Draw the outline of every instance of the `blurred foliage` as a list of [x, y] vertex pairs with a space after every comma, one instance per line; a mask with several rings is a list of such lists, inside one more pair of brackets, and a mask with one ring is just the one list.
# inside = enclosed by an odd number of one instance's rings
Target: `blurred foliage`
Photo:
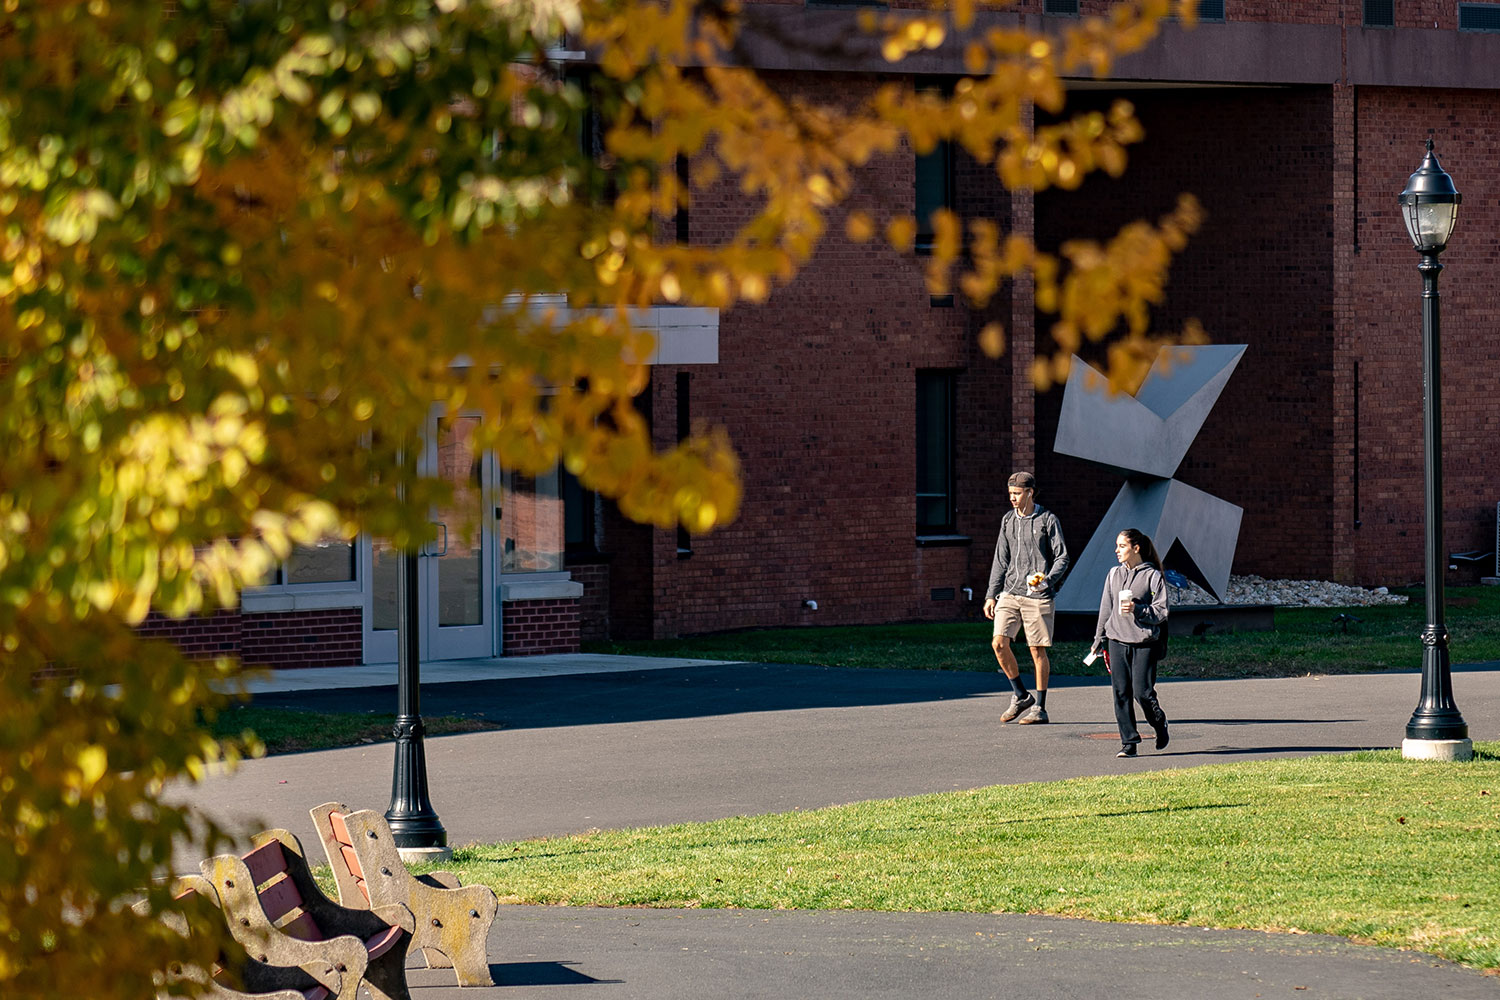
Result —
[[[764, 301], [807, 261], [838, 211], [849, 236], [911, 248], [911, 218], [844, 209], [870, 159], [955, 141], [1011, 187], [1073, 187], [1096, 168], [1117, 174], [1140, 130], [1128, 105], [1063, 118], [1063, 75], [1099, 74], [1150, 37], [1169, 0], [1138, 0], [1044, 38], [963, 0], [931, 10], [858, 15], [886, 59], [959, 44], [970, 74], [947, 95], [915, 90], [899, 76], [854, 108], [785, 96], [738, 58], [742, 16], [733, 0], [175, 0], [0, 0], [0, 686], [0, 993], [7, 997], [146, 997], [171, 958], [204, 961], [214, 935], [182, 937], [152, 916], [172, 907], [164, 881], [176, 843], [217, 850], [222, 831], [163, 798], [163, 785], [258, 750], [252, 737], [218, 742], [203, 731], [234, 685], [235, 665], [193, 663], [131, 631], [152, 609], [174, 617], [232, 605], [296, 545], [368, 531], [405, 546], [422, 538], [442, 484], [421, 479], [398, 494], [402, 445], [419, 439], [432, 411], [483, 415], [476, 441], [506, 468], [533, 475], [560, 463], [635, 519], [705, 531], [734, 518], [739, 498], [736, 457], [722, 432], [709, 429], [660, 452], [633, 401], [646, 384], [651, 337], [631, 326], [632, 308], [668, 303], [725, 308]], [[1126, 382], [1152, 342], [1146, 310], [1160, 298], [1167, 261], [1198, 222], [1187, 198], [1165, 221], [1133, 225], [1107, 244], [1071, 243], [1054, 259], [988, 221], [938, 213], [927, 279], [981, 304], [1009, 277], [1030, 273], [1041, 308], [1055, 313], [1059, 357], [1038, 365], [1039, 381], [1083, 339], [1117, 335], [1112, 374]], [[739, 229], [712, 247], [672, 243], [667, 219], [705, 185], [733, 182], [745, 209]], [[1029, 127], [1031, 105], [1057, 116], [1057, 125]], [[1004, 331], [990, 327], [980, 342], [998, 355]], [[590, 53], [589, 60], [558, 60], [559, 47]]]

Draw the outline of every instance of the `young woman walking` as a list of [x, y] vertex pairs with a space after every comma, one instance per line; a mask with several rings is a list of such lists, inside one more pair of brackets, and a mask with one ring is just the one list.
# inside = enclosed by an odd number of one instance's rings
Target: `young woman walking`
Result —
[[1167, 720], [1159, 704], [1155, 689], [1157, 666], [1165, 651], [1164, 627], [1169, 615], [1165, 581], [1160, 568], [1160, 560], [1150, 537], [1137, 529], [1127, 528], [1118, 535], [1115, 551], [1120, 564], [1110, 570], [1104, 585], [1093, 645], [1094, 652], [1107, 644], [1106, 655], [1111, 674], [1115, 713], [1122, 743], [1118, 757], [1135, 757], [1140, 739], [1133, 703], [1138, 703], [1156, 734], [1155, 747], [1164, 750], [1169, 740]]

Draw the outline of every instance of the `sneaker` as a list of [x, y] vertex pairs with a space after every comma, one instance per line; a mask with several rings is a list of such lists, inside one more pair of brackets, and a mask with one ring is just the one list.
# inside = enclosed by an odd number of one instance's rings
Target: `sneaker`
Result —
[[1155, 748], [1158, 750], [1164, 749], [1168, 746], [1169, 740], [1169, 734], [1167, 720], [1163, 716], [1160, 726], [1156, 728]]
[[1137, 756], [1137, 750], [1135, 744], [1123, 744], [1121, 750], [1116, 754], [1117, 758], [1132, 758]]
[[1029, 692], [1024, 697], [1013, 694], [1009, 706], [1000, 717], [1001, 723], [1010, 722], [1035, 704], [1035, 697]]
[[1019, 724], [1044, 724], [1049, 722], [1048, 714], [1039, 704], [1035, 704], [1020, 715], [1015, 721]]

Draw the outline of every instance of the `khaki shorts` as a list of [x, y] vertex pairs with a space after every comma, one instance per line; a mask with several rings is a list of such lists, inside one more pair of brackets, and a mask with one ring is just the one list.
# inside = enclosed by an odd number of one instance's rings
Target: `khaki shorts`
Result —
[[1050, 598], [1029, 598], [1003, 592], [998, 596], [995, 608], [993, 635], [1014, 639], [1024, 626], [1027, 644], [1033, 647], [1051, 647], [1054, 618], [1054, 601]]

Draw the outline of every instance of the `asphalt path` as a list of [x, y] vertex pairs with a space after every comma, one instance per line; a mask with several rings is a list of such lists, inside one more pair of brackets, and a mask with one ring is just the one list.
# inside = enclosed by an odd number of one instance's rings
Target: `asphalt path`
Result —
[[[720, 663], [662, 670], [426, 685], [422, 691], [422, 714], [480, 716], [502, 726], [496, 731], [426, 739], [430, 797], [453, 845], [756, 814], [937, 791], [1398, 745], [1420, 692], [1417, 672], [1221, 681], [1167, 680], [1158, 688], [1173, 731], [1169, 748], [1121, 761], [1108, 687], [1098, 679], [1056, 678], [1049, 699], [1050, 725], [1021, 727], [997, 722], [1010, 691], [998, 674]], [[612, 997], [910, 996], [1163, 997], [1230, 996], [1500, 996], [1498, 981], [1415, 953], [1355, 947], [1336, 939], [1140, 927], [998, 915], [878, 914], [770, 914], [505, 907], [491, 946], [502, 997]], [[307, 809], [329, 799], [380, 810], [390, 802], [393, 755], [390, 743], [261, 759], [177, 793], [241, 830], [286, 826], [317, 852]], [[1475, 739], [1500, 739], [1500, 669], [1455, 669], [1453, 690]], [[258, 704], [336, 711], [395, 712], [393, 686], [255, 696]], [[437, 972], [413, 972], [417, 1000], [446, 995]]]

